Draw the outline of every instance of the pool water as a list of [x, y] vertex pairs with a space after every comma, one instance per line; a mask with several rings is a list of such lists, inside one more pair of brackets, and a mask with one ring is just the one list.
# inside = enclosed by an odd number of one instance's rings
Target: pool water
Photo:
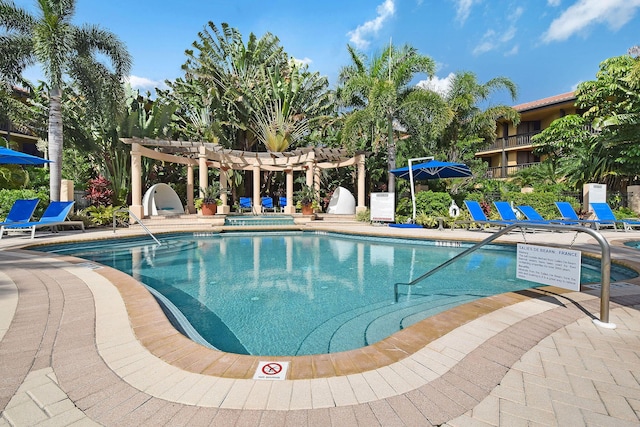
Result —
[[[339, 352], [369, 345], [427, 317], [455, 306], [487, 296], [539, 286], [535, 283], [516, 279], [515, 247], [495, 245], [479, 250], [412, 287], [401, 286], [398, 301], [394, 298], [394, 283], [409, 282], [466, 249], [462, 243], [444, 247], [442, 242], [409, 241], [400, 239], [352, 237], [336, 234], [322, 234], [297, 232], [279, 233], [256, 233], [230, 233], [206, 235], [180, 234], [162, 236], [160, 247], [147, 238], [103, 241], [43, 247], [38, 249], [72, 255], [113, 267], [127, 273], [160, 293], [178, 308], [201, 337], [214, 347], [227, 352], [268, 356], [300, 355]], [[599, 262], [589, 264], [583, 259], [581, 282], [600, 282]], [[612, 275], [629, 274], [612, 269]]]
[[640, 241], [636, 241], [638, 240], [634, 241], [628, 241], [623, 244], [629, 247], [631, 247], [635, 249], [640, 249]]

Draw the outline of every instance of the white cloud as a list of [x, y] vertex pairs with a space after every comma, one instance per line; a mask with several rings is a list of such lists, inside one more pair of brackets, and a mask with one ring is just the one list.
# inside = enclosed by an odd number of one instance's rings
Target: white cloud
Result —
[[456, 9], [456, 20], [462, 24], [466, 21], [470, 14], [472, 6], [477, 3], [479, 3], [483, 0], [453, 0], [457, 4]]
[[562, 0], [547, 0], [547, 2], [549, 6], [556, 7], [560, 5], [561, 1]]
[[542, 39], [544, 42], [561, 41], [565, 40], [577, 33], [584, 32], [591, 26], [598, 24], [607, 24], [614, 31], [619, 29], [632, 19], [637, 9], [640, 8], [640, 0], [578, 0], [551, 23], [547, 31], [543, 34]]
[[440, 78], [436, 76], [433, 77], [428, 80], [422, 80], [416, 84], [417, 86], [425, 89], [431, 90], [440, 94], [444, 96], [447, 95], [451, 87], [451, 81], [454, 79], [455, 75], [454, 73], [450, 73], [446, 78]]
[[[505, 45], [515, 38], [517, 31], [516, 22], [521, 17], [524, 12], [523, 8], [519, 7], [509, 14], [511, 22], [511, 25], [502, 33], [498, 33], [492, 29], [488, 30], [482, 37], [478, 45], [473, 50], [473, 55], [479, 55], [497, 49], [504, 49]], [[512, 55], [517, 53], [518, 47], [517, 45], [511, 48], [506, 55]]]
[[498, 38], [494, 30], [488, 30], [483, 36], [480, 42], [473, 50], [473, 55], [479, 55], [488, 52], [497, 48], [498, 46]]
[[505, 53], [504, 56], [512, 56], [517, 55], [517, 54], [519, 51], [519, 45], [515, 45], [512, 49]]
[[157, 88], [163, 88], [163, 89], [167, 87], [163, 81], [157, 81], [142, 77], [132, 75], [128, 77], [128, 81], [132, 89], [153, 91]]
[[306, 57], [301, 59], [297, 58], [292, 58], [295, 63], [301, 65], [309, 65], [313, 62], [310, 58]]
[[377, 16], [375, 19], [366, 22], [358, 27], [354, 30], [347, 33], [350, 38], [350, 40], [358, 49], [366, 49], [370, 43], [366, 38], [371, 35], [375, 35], [380, 30], [387, 19], [394, 15], [395, 11], [395, 7], [394, 0], [386, 0], [376, 8]]

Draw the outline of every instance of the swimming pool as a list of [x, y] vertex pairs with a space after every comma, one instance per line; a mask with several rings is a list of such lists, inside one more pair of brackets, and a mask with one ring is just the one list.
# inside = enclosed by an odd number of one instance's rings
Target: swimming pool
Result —
[[[42, 247], [37, 249], [76, 256], [110, 266], [127, 273], [159, 293], [182, 313], [201, 337], [214, 347], [227, 352], [267, 356], [301, 355], [337, 352], [362, 347], [376, 342], [427, 317], [461, 304], [487, 296], [538, 286], [534, 283], [515, 278], [515, 247], [499, 245], [489, 246], [450, 266], [410, 289], [405, 288], [396, 303], [393, 283], [410, 281], [469, 247], [461, 242], [413, 241], [400, 239], [363, 237], [324, 233], [295, 232], [261, 233], [192, 234], [188, 233], [160, 236], [163, 245], [159, 246], [145, 238], [101, 241]], [[583, 260], [581, 279], [583, 283], [600, 281], [599, 263]], [[612, 280], [619, 280], [624, 273], [612, 267]]]

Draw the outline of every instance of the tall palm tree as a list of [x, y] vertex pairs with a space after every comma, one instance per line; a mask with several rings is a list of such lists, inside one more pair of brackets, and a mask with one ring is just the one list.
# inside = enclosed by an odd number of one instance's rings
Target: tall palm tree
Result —
[[[380, 54], [369, 59], [349, 44], [348, 49], [352, 63], [340, 70], [338, 95], [345, 107], [351, 110], [346, 118], [342, 136], [343, 142], [349, 144], [356, 140], [369, 139], [372, 147], [376, 151], [382, 146], [386, 146], [388, 171], [395, 168], [396, 145], [394, 139], [394, 127], [404, 128], [411, 124], [415, 127], [416, 120], [431, 125], [441, 125], [448, 120], [448, 113], [441, 99], [435, 92], [410, 84], [420, 72], [431, 77], [435, 70], [435, 61], [428, 56], [420, 55], [415, 48], [406, 45], [398, 49], [391, 45], [384, 49]], [[395, 191], [395, 176], [388, 172], [388, 190]]]
[[[121, 41], [112, 33], [97, 26], [89, 25], [78, 27], [72, 24], [76, 0], [36, 0], [37, 16], [17, 6], [11, 1], [0, 0], [0, 27], [7, 32], [0, 39], [0, 49], [3, 53], [0, 60], [0, 71], [4, 79], [17, 79], [26, 67], [35, 64], [40, 64], [49, 86], [49, 108], [48, 131], [49, 157], [53, 162], [50, 173], [50, 198], [55, 201], [59, 200], [61, 183], [63, 136], [62, 97], [67, 78], [76, 83], [85, 97], [99, 100], [98, 104], [103, 104], [105, 91], [111, 92], [115, 100], [123, 93], [116, 88], [122, 87], [121, 81], [129, 73], [131, 58]], [[110, 64], [100, 63], [98, 55], [109, 60]]]
[[517, 125], [519, 122], [519, 114], [512, 107], [504, 105], [493, 105], [483, 110], [480, 104], [489, 100], [492, 93], [499, 90], [506, 90], [514, 101], [517, 95], [517, 87], [510, 79], [503, 77], [494, 78], [484, 83], [478, 82], [477, 77], [472, 72], [463, 72], [455, 75], [451, 83], [449, 89], [443, 96], [454, 116], [438, 140], [438, 146], [449, 161], [464, 161], [473, 158], [477, 150], [496, 140], [496, 119], [503, 117]]

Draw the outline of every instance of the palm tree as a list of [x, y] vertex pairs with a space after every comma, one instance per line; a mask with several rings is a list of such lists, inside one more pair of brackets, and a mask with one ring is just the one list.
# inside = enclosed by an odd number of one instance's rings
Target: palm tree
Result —
[[255, 135], [251, 130], [251, 122], [257, 102], [253, 99], [261, 84], [268, 83], [257, 81], [258, 77], [262, 75], [265, 68], [284, 66], [289, 62], [279, 42], [278, 38], [268, 32], [258, 39], [252, 32], [245, 44], [239, 31], [225, 23], [219, 28], [210, 21], [207, 28], [198, 33], [199, 40], [193, 43], [193, 49], [186, 50], [187, 60], [182, 67], [186, 74], [185, 79], [179, 79], [171, 87], [180, 91], [183, 97], [191, 95], [194, 88], [202, 92], [198, 107], [207, 107], [214, 111], [218, 119], [230, 128], [233, 147], [249, 151], [257, 140]]
[[[340, 70], [338, 96], [346, 108], [352, 109], [345, 121], [342, 137], [344, 143], [348, 144], [361, 139], [369, 140], [375, 152], [382, 146], [386, 146], [388, 170], [395, 169], [396, 145], [394, 139], [394, 128], [416, 127], [417, 120], [435, 126], [444, 124], [448, 119], [448, 114], [442, 100], [435, 92], [410, 84], [417, 74], [423, 73], [430, 77], [435, 71], [435, 62], [430, 57], [419, 54], [415, 48], [406, 45], [398, 49], [391, 45], [380, 54], [369, 59], [349, 44], [348, 49], [352, 63]], [[395, 186], [394, 174], [388, 173], [388, 190], [394, 192]]]
[[328, 89], [328, 83], [327, 78], [308, 71], [306, 66], [301, 66], [292, 60], [286, 67], [277, 66], [263, 69], [258, 81], [262, 83], [260, 88], [255, 89], [263, 92], [254, 98], [256, 104], [251, 122], [251, 128], [258, 139], [269, 152], [283, 152], [310, 133], [310, 127], [314, 124], [318, 124], [332, 112], [335, 105], [332, 94]]
[[500, 105], [490, 106], [483, 111], [479, 103], [488, 101], [492, 93], [498, 90], [507, 90], [514, 101], [518, 93], [515, 84], [507, 78], [503, 77], [494, 78], [483, 84], [478, 82], [475, 74], [468, 72], [463, 72], [455, 75], [448, 90], [443, 97], [453, 114], [453, 118], [437, 141], [438, 146], [449, 161], [465, 161], [473, 158], [477, 150], [496, 140], [496, 119], [503, 117], [517, 125], [519, 122], [519, 114], [510, 106]]
[[[95, 97], [97, 105], [103, 105], [105, 91], [109, 92], [115, 100], [122, 99], [122, 80], [129, 72], [131, 59], [125, 47], [114, 34], [97, 26], [89, 25], [78, 27], [72, 24], [76, 0], [37, 0], [38, 16], [30, 14], [27, 10], [17, 7], [13, 2], [0, 0], [0, 25], [6, 32], [0, 40], [0, 49], [3, 53], [0, 63], [0, 69], [3, 79], [13, 80], [18, 78], [26, 67], [37, 63], [41, 66], [49, 87], [49, 108], [48, 131], [49, 156], [52, 161], [50, 176], [50, 199], [56, 201], [60, 198], [63, 138], [62, 96], [67, 77], [75, 82], [83, 95], [90, 99]], [[108, 59], [111, 64], [104, 64], [98, 60], [98, 55]]]

